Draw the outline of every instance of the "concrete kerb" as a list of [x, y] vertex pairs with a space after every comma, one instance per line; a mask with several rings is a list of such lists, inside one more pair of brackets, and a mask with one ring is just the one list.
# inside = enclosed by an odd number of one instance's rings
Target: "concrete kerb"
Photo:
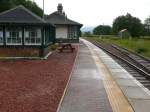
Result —
[[17, 60], [21, 59], [34, 60], [44, 60], [48, 59], [48, 57], [52, 54], [51, 50], [45, 57], [0, 57], [0, 60]]

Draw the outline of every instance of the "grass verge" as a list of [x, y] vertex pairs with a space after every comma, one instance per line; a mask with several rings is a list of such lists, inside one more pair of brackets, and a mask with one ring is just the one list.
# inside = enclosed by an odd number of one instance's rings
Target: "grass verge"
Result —
[[134, 39], [122, 39], [115, 37], [103, 38], [105, 37], [84, 37], [82, 38], [96, 40], [100, 42], [109, 43], [117, 45], [121, 47], [127, 48], [127, 49], [131, 51], [139, 54], [145, 57], [150, 58], [150, 38], [148, 39], [149, 38], [144, 38], [136, 39], [138, 38]]

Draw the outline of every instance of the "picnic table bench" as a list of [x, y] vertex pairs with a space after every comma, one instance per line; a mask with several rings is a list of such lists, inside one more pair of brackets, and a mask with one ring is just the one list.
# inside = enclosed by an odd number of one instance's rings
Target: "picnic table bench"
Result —
[[75, 49], [75, 47], [74, 49], [70, 43], [65, 43], [67, 44], [60, 44], [60, 46], [58, 48], [59, 52], [63, 52], [63, 50], [70, 50], [72, 53]]

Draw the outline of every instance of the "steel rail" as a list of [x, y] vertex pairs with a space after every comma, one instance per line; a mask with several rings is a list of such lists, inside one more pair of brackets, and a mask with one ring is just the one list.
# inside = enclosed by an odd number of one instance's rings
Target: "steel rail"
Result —
[[133, 64], [127, 60], [121, 57], [116, 54], [113, 53], [107, 49], [101, 46], [99, 42], [90, 40], [87, 41], [89, 41], [95, 45], [103, 50], [109, 54], [122, 61], [135, 70], [139, 73], [143, 75], [147, 78], [150, 79], [150, 74], [145, 71], [139, 67]]

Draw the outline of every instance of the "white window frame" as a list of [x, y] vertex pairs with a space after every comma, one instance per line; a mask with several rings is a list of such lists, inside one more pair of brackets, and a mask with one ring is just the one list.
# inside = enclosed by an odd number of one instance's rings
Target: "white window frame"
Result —
[[[6, 39], [6, 45], [22, 45], [22, 28], [20, 27], [13, 27], [15, 28], [11, 27], [13, 28], [10, 27], [11, 30], [7, 30], [10, 28], [8, 27], [7, 26], [5, 33], [6, 37], [5, 35]], [[21, 42], [19, 43], [11, 43], [13, 42], [9, 43], [8, 42], [8, 38], [12, 38], [10, 33], [13, 33], [11, 32], [19, 33], [19, 38], [21, 38]], [[7, 37], [7, 33], [9, 33], [9, 37]], [[17, 28], [19, 29], [14, 29]], [[19, 31], [17, 30], [20, 29]], [[21, 32], [21, 37], [20, 35]], [[16, 38], [17, 38], [17, 37], [16, 36]]]
[[[31, 28], [33, 27], [29, 28], [31, 27], [27, 28], [29, 27], [25, 28], [24, 29], [24, 44], [29, 46], [32, 45], [42, 45], [42, 32], [41, 28], [35, 27]], [[35, 30], [36, 28], [36, 31], [39, 30], [40, 32], [41, 37], [40, 38], [40, 43], [35, 43], [37, 42], [33, 43], [30, 43], [26, 42], [26, 37], [27, 39], [26, 34], [27, 30], [29, 34], [27, 35], [32, 35], [30, 33], [32, 32], [30, 30], [34, 29]], [[31, 38], [29, 37], [27, 38], [30, 38], [30, 42], [31, 40]], [[37, 31], [36, 34], [37, 33], [38, 33]], [[37, 34], [37, 35], [38, 35], [39, 34]]]
[[[2, 38], [2, 44], [0, 41], [0, 45], [4, 45], [4, 39], [3, 34], [4, 36], [3, 32], [3, 28], [1, 26], [0, 29], [0, 38]], [[2, 36], [1, 37], [1, 35], [2, 35]]]

